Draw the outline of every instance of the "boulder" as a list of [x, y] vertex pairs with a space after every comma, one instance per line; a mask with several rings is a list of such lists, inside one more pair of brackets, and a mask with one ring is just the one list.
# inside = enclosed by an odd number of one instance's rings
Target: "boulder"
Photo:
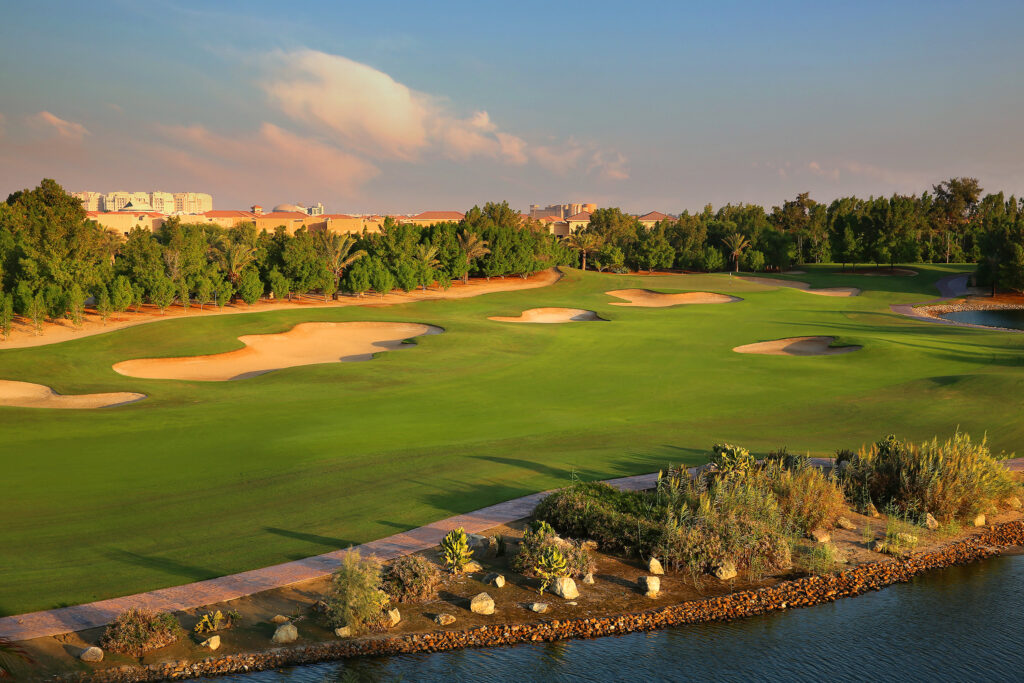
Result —
[[896, 534], [896, 541], [900, 544], [914, 546], [918, 543], [918, 537], [914, 535], [907, 533], [902, 532]]
[[79, 659], [84, 662], [96, 663], [102, 661], [104, 656], [103, 650], [98, 647], [93, 646], [87, 648], [80, 653]]
[[1019, 497], [1013, 496], [1004, 501], [1005, 505], [1013, 509], [1018, 510], [1022, 508], [1022, 503]]
[[402, 617], [400, 611], [396, 608], [387, 611], [387, 623], [388, 627], [393, 627], [397, 625], [401, 622]]
[[874, 518], [878, 518], [881, 516], [873, 502], [869, 502], [865, 510], [865, 515]]
[[334, 629], [334, 632], [337, 637], [342, 638], [349, 638], [353, 636], [353, 632], [351, 626], [345, 626]]
[[939, 528], [939, 523], [931, 513], [926, 513], [925, 523], [926, 527], [931, 530], [935, 530]]
[[574, 580], [568, 577], [558, 577], [552, 582], [551, 593], [564, 599], [571, 600], [578, 597], [579, 593]]
[[498, 588], [504, 587], [506, 580], [504, 576], [500, 574], [496, 573], [490, 573], [485, 579], [485, 583], [493, 585]]
[[720, 580], [727, 580], [735, 578], [737, 575], [737, 570], [735, 564], [731, 561], [725, 561], [715, 568], [714, 575]]
[[981, 527], [986, 525], [986, 516], [983, 514], [978, 514], [974, 519], [972, 524], [976, 527]]
[[664, 575], [664, 570], [660, 562], [657, 558], [651, 557], [648, 563], [648, 572], [653, 575]]
[[291, 621], [289, 618], [283, 615], [279, 614], [270, 619], [270, 622], [277, 625], [285, 624]]
[[588, 572], [582, 579], [582, 583], [588, 585], [593, 585], [595, 582], [594, 576], [592, 572]]
[[298, 632], [296, 626], [290, 623], [286, 623], [278, 626], [272, 637], [272, 642], [279, 644], [285, 644], [293, 642], [298, 639]]
[[836, 522], [837, 526], [843, 529], [848, 530], [856, 530], [857, 528], [849, 519], [844, 516], [840, 516]]
[[435, 615], [434, 620], [436, 624], [443, 626], [447, 626], [452, 624], [456, 622], [456, 617], [450, 614], [445, 614], [444, 613]]
[[476, 556], [483, 557], [489, 553], [496, 549], [496, 542], [493, 538], [479, 534], [467, 534], [467, 539], [469, 547]]
[[660, 591], [660, 578], [656, 576], [640, 576], [637, 581], [640, 591], [647, 597], [652, 598], [657, 597]]
[[530, 610], [536, 613], [545, 613], [548, 611], [549, 607], [548, 603], [534, 602], [529, 605]]
[[463, 572], [468, 573], [473, 573], [477, 572], [482, 571], [483, 567], [480, 563], [474, 560], [470, 560], [463, 568]]
[[831, 541], [831, 537], [828, 531], [818, 528], [820, 529], [815, 529], [810, 532], [809, 535], [811, 539], [818, 543], [827, 543]]
[[486, 615], [490, 615], [494, 613], [495, 605], [494, 600], [486, 593], [481, 593], [472, 598], [470, 602], [470, 610], [474, 613]]
[[214, 651], [218, 649], [221, 645], [221, 637], [218, 635], [214, 635], [200, 643], [200, 646], [208, 649]]

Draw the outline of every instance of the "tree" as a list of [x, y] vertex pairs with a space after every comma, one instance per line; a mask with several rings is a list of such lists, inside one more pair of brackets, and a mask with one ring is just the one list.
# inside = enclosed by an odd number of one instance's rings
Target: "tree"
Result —
[[337, 291], [346, 268], [368, 254], [362, 249], [353, 252], [352, 248], [356, 243], [356, 238], [350, 234], [344, 235], [323, 231], [318, 234], [319, 238], [317, 243], [319, 253], [327, 271], [334, 280], [331, 286], [332, 295]]
[[100, 317], [103, 324], [107, 322], [113, 310], [111, 299], [106, 287], [101, 285], [96, 296], [96, 310]]
[[111, 290], [111, 303], [114, 311], [120, 313], [125, 312], [131, 306], [134, 296], [130, 280], [124, 275], [118, 275], [114, 280]]
[[739, 273], [739, 261], [745, 249], [749, 246], [749, 242], [746, 237], [738, 233], [733, 233], [724, 238], [723, 243], [728, 253], [732, 258], [735, 265], [735, 272]]
[[417, 275], [417, 279], [424, 292], [435, 277], [435, 269], [441, 264], [436, 257], [438, 251], [437, 248], [428, 244], [418, 244], [413, 255], [413, 259], [416, 265]]
[[75, 327], [81, 327], [84, 316], [84, 305], [86, 298], [85, 293], [77, 283], [73, 283], [68, 293], [68, 308], [71, 320]]
[[971, 215], [978, 203], [982, 191], [977, 178], [961, 177], [953, 178], [933, 186], [935, 197], [934, 206], [940, 220], [945, 226], [946, 239], [945, 258], [946, 263], [950, 263], [951, 235], [960, 230], [970, 221]]
[[702, 268], [707, 272], [716, 272], [722, 270], [725, 265], [725, 260], [720, 250], [711, 246], [706, 246], [703, 252], [702, 261]]
[[390, 270], [378, 259], [374, 259], [375, 262], [370, 271], [369, 278], [370, 286], [382, 297], [390, 292], [395, 286], [395, 279]]
[[150, 300], [158, 309], [162, 316], [174, 300], [175, 294], [175, 290], [174, 283], [166, 275], [162, 275], [154, 281], [150, 293]]
[[196, 282], [196, 302], [202, 312], [203, 306], [214, 301], [214, 284], [208, 276], [202, 275]]
[[405, 292], [409, 292], [415, 288], [419, 281], [417, 265], [409, 259], [401, 259], [397, 264], [393, 271], [395, 282], [399, 288]]
[[605, 243], [598, 251], [594, 258], [595, 267], [600, 271], [606, 268], [610, 269], [615, 272], [623, 268], [625, 261], [625, 256], [621, 248], [611, 243]]
[[231, 300], [235, 292], [235, 288], [233, 284], [226, 280], [223, 280], [217, 284], [215, 295], [216, 304], [221, 311]]
[[370, 275], [373, 259], [368, 258], [361, 260], [353, 265], [346, 273], [346, 290], [361, 297], [370, 287]]
[[256, 257], [256, 248], [252, 245], [224, 238], [218, 243], [217, 254], [223, 273], [232, 284], [238, 285], [246, 269], [252, 264]]
[[458, 236], [458, 243], [461, 250], [464, 255], [466, 267], [463, 277], [463, 283], [468, 285], [468, 274], [477, 259], [483, 256], [491, 253], [487, 241], [483, 240], [480, 235], [463, 230]]
[[238, 292], [245, 303], [251, 305], [256, 303], [264, 293], [264, 285], [260, 278], [257, 270], [253, 267], [250, 267], [245, 270], [240, 279], [238, 286]]
[[0, 333], [2, 333], [4, 340], [8, 339], [11, 331], [14, 315], [14, 303], [12, 294], [0, 292]]
[[604, 242], [603, 238], [595, 232], [582, 230], [572, 234], [567, 237], [566, 242], [569, 247], [579, 252], [582, 258], [582, 270], [586, 270], [588, 254], [595, 252], [600, 249]]
[[268, 283], [275, 300], [279, 301], [289, 299], [291, 294], [291, 284], [287, 277], [284, 276], [276, 266], [270, 272]]
[[28, 316], [32, 319], [34, 328], [37, 335], [42, 334], [42, 325], [46, 310], [44, 298], [42, 292], [38, 292], [33, 295], [28, 307]]
[[187, 314], [191, 299], [190, 294], [190, 289], [187, 282], [184, 277], [183, 277], [178, 280], [178, 297], [184, 312]]

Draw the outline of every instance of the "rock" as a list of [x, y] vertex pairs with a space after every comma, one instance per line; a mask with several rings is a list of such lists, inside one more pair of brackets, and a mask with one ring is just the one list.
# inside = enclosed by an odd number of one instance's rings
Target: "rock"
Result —
[[589, 585], [593, 585], [595, 582], [594, 576], [592, 572], [585, 575], [582, 579], [582, 583]]
[[1015, 496], [1009, 498], [1004, 501], [1005, 505], [1013, 509], [1018, 510], [1022, 508], [1022, 503], [1019, 497]]
[[402, 617], [400, 611], [396, 608], [387, 611], [388, 626], [393, 627], [397, 625], [401, 622]]
[[737, 575], [737, 570], [735, 564], [730, 561], [725, 561], [715, 568], [714, 575], [720, 580], [727, 580], [735, 578]]
[[477, 595], [470, 600], [470, 610], [474, 613], [486, 615], [490, 615], [494, 613], [495, 605], [494, 600], [485, 592]]
[[534, 602], [529, 605], [530, 610], [536, 613], [546, 613], [550, 606], [546, 603]]
[[843, 529], [848, 530], [855, 530], [858, 528], [847, 518], [841, 515], [836, 522], [837, 526]]
[[827, 543], [831, 541], [831, 537], [827, 530], [821, 529], [815, 529], [810, 532], [809, 537], [818, 543]]
[[200, 643], [200, 646], [208, 649], [214, 651], [218, 649], [221, 645], [221, 637], [218, 635], [214, 635]]
[[464, 564], [463, 571], [466, 573], [473, 573], [477, 572], [482, 571], [483, 567], [480, 563], [474, 560], [470, 560], [465, 566]]
[[506, 581], [504, 576], [500, 574], [496, 573], [490, 573], [485, 579], [485, 583], [491, 584], [498, 588], [504, 587]]
[[79, 659], [84, 662], [96, 663], [102, 661], [104, 656], [103, 650], [98, 647], [92, 646], [82, 651], [79, 656]]
[[657, 597], [660, 591], [660, 578], [656, 576], [640, 576], [637, 581], [640, 591], [647, 597], [652, 598]]
[[901, 544], [906, 545], [915, 546], [918, 542], [918, 537], [914, 535], [907, 533], [901, 532], [896, 534], [896, 541]]
[[496, 550], [496, 542], [493, 538], [479, 534], [467, 534], [468, 545], [476, 556], [483, 557], [495, 550]]
[[272, 642], [279, 644], [285, 644], [293, 642], [298, 638], [298, 632], [296, 627], [290, 623], [286, 623], [278, 626], [272, 638]]
[[578, 597], [579, 593], [574, 580], [568, 577], [559, 577], [554, 580], [551, 590], [551, 593], [567, 600], [571, 600]]
[[648, 563], [648, 570], [650, 574], [655, 575], [664, 575], [664, 570], [659, 560], [653, 557], [651, 557]]
[[334, 632], [337, 637], [342, 638], [349, 638], [353, 636], [353, 632], [351, 626], [345, 626], [334, 629]]
[[986, 525], [986, 516], [983, 514], [978, 514], [974, 519], [972, 524], [976, 527], [981, 527]]
[[935, 530], [939, 528], [939, 523], [934, 517], [931, 513], [927, 513], [925, 520], [925, 524], [927, 528], [931, 530]]
[[452, 624], [456, 622], [456, 617], [450, 614], [442, 614], [444, 613], [435, 615], [434, 622], [442, 626], [447, 626]]
[[874, 518], [878, 518], [881, 516], [873, 502], [869, 502], [865, 510], [865, 515]]
[[290, 619], [287, 617], [279, 614], [270, 619], [270, 622], [277, 625], [285, 624], [290, 622]]
[[313, 604], [312, 608], [315, 613], [321, 614], [325, 614], [328, 608], [327, 603], [323, 600], [318, 600]]

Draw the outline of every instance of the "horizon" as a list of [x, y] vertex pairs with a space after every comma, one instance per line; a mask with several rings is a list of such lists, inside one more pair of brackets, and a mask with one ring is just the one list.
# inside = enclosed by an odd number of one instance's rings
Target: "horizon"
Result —
[[156, 10], [113, 1], [85, 15], [41, 6], [12, 6], [3, 29], [0, 119], [0, 190], [10, 194], [50, 176], [70, 191], [155, 190], [209, 192], [217, 210], [321, 201], [330, 213], [400, 213], [465, 208], [503, 199], [517, 209], [567, 202], [591, 202], [636, 213], [698, 211], [708, 204], [778, 205], [804, 191], [823, 203], [841, 196], [918, 195], [949, 176], [977, 176], [985, 190], [1024, 194], [1024, 167], [1014, 114], [1024, 103], [1019, 71], [1024, 49], [1014, 38], [1024, 7], [1000, 1], [973, 6], [916, 3], [821, 8], [789, 2], [777, 8], [703, 4], [682, 8], [650, 2], [623, 15], [607, 7], [574, 3], [552, 8], [526, 2], [511, 12], [450, 2], [445, 9], [395, 6], [340, 8], [322, 2], [294, 11], [264, 3], [228, 3], [211, 10], [196, 3], [162, 3]]

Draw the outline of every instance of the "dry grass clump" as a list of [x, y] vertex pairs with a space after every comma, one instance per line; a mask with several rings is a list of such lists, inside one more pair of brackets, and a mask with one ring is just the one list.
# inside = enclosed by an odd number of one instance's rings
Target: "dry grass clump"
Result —
[[832, 529], [836, 522], [846, 511], [848, 507], [843, 492], [834, 477], [824, 473], [821, 469], [804, 464], [791, 469], [776, 465], [770, 465], [765, 468], [772, 487], [778, 499], [781, 511], [786, 523], [793, 533], [805, 534], [814, 529]]
[[968, 434], [957, 431], [952, 438], [940, 443], [937, 438], [920, 444], [901, 441], [892, 435], [854, 454], [847, 451], [839, 454], [837, 464], [844, 487], [850, 499], [863, 509], [872, 503], [878, 508], [892, 507], [905, 516], [920, 520], [929, 512], [941, 521], [963, 520], [997, 509], [1001, 501], [1019, 492], [1019, 488], [999, 461], [1007, 456], [996, 457], [991, 454], [984, 440], [974, 444]]
[[384, 623], [384, 611], [389, 604], [389, 597], [382, 589], [381, 564], [373, 557], [363, 558], [357, 550], [350, 550], [345, 553], [341, 566], [334, 572], [331, 589], [325, 601], [326, 605], [324, 613], [329, 624], [332, 628], [347, 626], [355, 632], [367, 630], [382, 630]]
[[385, 567], [382, 581], [383, 589], [393, 602], [412, 603], [429, 601], [436, 598], [441, 584], [441, 574], [436, 565], [422, 556], [410, 555], [395, 560]]
[[140, 656], [150, 651], [172, 644], [186, 634], [176, 618], [172, 614], [140, 609], [130, 609], [120, 614], [106, 629], [100, 643], [103, 649], [124, 654]]

